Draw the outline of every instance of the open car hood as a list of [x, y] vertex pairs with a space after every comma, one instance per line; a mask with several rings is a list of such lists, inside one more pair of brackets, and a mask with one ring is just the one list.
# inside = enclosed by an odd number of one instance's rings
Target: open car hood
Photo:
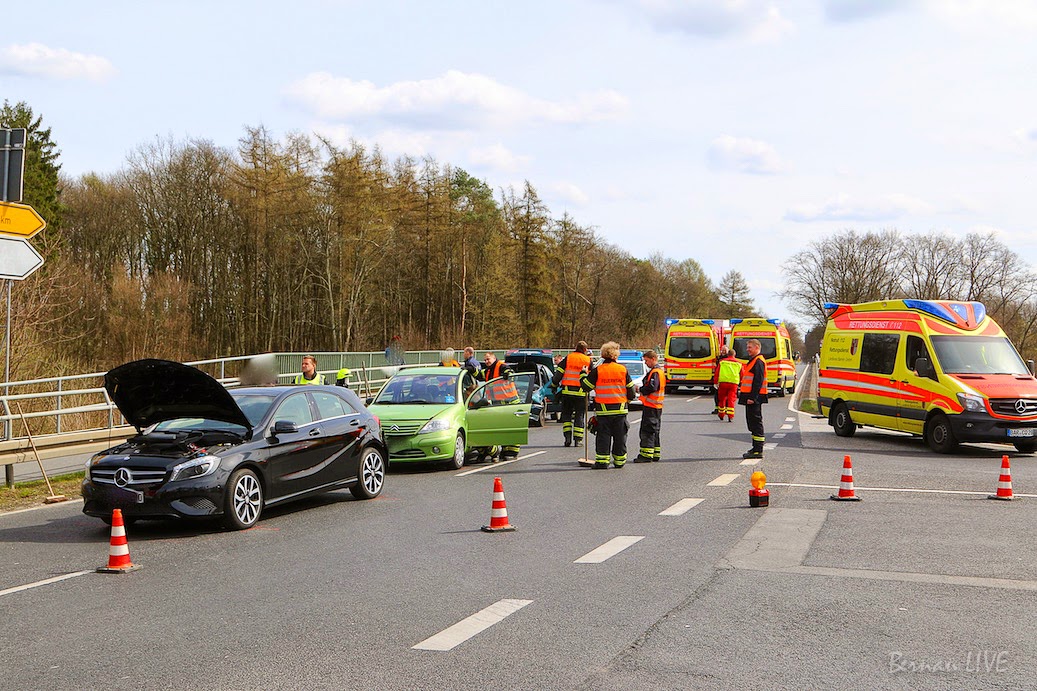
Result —
[[240, 425], [251, 433], [251, 425], [226, 388], [216, 380], [200, 370], [177, 362], [154, 359], [145, 359], [124, 364], [107, 372], [104, 378], [105, 389], [127, 421], [139, 430], [163, 421], [184, 418], [202, 418]]

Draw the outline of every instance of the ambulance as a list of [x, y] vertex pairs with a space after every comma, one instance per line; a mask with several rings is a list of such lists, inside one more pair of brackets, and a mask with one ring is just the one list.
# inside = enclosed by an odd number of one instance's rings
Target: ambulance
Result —
[[982, 303], [906, 299], [854, 304], [825, 304], [828, 315], [820, 356], [818, 399], [822, 411], [838, 436], [849, 437], [862, 425], [921, 435], [932, 451], [951, 453], [960, 442], [996, 442], [1012, 444], [1020, 452], [1031, 453], [1037, 450], [1037, 381], [1032, 374], [1032, 361], [1026, 364], [998, 324], [988, 316]]
[[783, 397], [788, 393], [795, 393], [797, 376], [790, 335], [783, 321], [779, 319], [751, 318], [753, 319], [731, 319], [731, 346], [735, 351], [737, 359], [747, 363], [749, 358], [747, 347], [748, 340], [755, 339], [760, 342], [760, 353], [766, 360], [768, 388], [775, 391], [779, 397]]
[[682, 385], [712, 388], [715, 362], [723, 336], [723, 326], [714, 319], [672, 318], [664, 320], [668, 328], [664, 348], [664, 367], [667, 381], [666, 392], [673, 393]]

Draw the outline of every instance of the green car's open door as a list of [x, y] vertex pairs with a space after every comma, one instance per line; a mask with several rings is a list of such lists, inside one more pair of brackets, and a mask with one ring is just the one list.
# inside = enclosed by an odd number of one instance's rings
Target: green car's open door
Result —
[[469, 397], [466, 410], [468, 439], [467, 444], [468, 448], [501, 445], [521, 446], [528, 443], [528, 428], [535, 374], [531, 373], [514, 374], [508, 379], [496, 379], [479, 386]]

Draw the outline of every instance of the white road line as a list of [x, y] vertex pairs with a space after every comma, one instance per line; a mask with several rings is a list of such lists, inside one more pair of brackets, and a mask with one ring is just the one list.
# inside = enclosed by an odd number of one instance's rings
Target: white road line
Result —
[[771, 436], [775, 439], [780, 439], [785, 437], [787, 435], [784, 433], [777, 433]]
[[455, 477], [461, 477], [484, 471], [498, 468], [505, 465], [547, 453], [546, 451], [539, 451], [520, 456], [514, 459], [506, 461], [502, 461], [485, 465], [485, 466], [455, 474]]
[[94, 572], [91, 570], [83, 571], [66, 574], [24, 585], [10, 588], [4, 590], [0, 590], [0, 596], [8, 595], [45, 585], [66, 580]]
[[533, 602], [532, 600], [508, 599], [503, 599], [415, 645], [412, 649], [421, 650], [448, 651], [499, 622], [520, 609]]
[[752, 466], [757, 464], [763, 459], [746, 459], [742, 461], [741, 460], [740, 465], [745, 466]]
[[795, 422], [795, 419], [797, 418], [792, 417], [788, 417], [784, 419], [786, 423]]
[[724, 474], [706, 484], [709, 486], [725, 486], [729, 484], [736, 479], [740, 477], [739, 474]]
[[704, 500], [703, 498], [685, 498], [661, 512], [657, 515], [664, 516], [678, 516], [682, 515], [692, 508], [696, 506]]
[[773, 450], [778, 447], [778, 442], [769, 442], [764, 444], [764, 450]]
[[640, 417], [634, 420], [630, 420], [628, 421], [631, 426], [635, 424], [637, 424], [643, 419]]
[[789, 430], [793, 429], [793, 425], [791, 424], [784, 424], [779, 428], [782, 430]]
[[[860, 487], [855, 485], [854, 489], [857, 491], [874, 491], [927, 493], [938, 494], [969, 495], [989, 495], [994, 494], [994, 491], [976, 491], [954, 490], [911, 488]], [[768, 486], [778, 486], [803, 488], [838, 489], [837, 485], [804, 484], [796, 483], [775, 483], [769, 482]], [[1037, 497], [1037, 494], [1023, 494], [1014, 492], [1012, 496], [1031, 498]]]
[[644, 538], [644, 536], [618, 536], [581, 557], [573, 562], [578, 564], [587, 563], [601, 563], [621, 552]]

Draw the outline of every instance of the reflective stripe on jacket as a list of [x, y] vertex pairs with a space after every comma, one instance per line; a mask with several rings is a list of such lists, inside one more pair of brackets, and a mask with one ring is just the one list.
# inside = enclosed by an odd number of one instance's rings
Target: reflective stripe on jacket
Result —
[[[493, 400], [502, 401], [510, 401], [518, 398], [518, 393], [514, 383], [509, 380], [503, 380], [495, 384], [487, 387], [487, 397]], [[482, 375], [485, 380], [489, 381], [503, 377], [506, 371], [510, 374], [510, 371], [501, 360], [496, 360], [493, 364], [488, 367], [483, 369]]]
[[[765, 397], [768, 393], [766, 376], [766, 362], [762, 355], [758, 354], [743, 367], [741, 371], [741, 377], [739, 393], [749, 396], [757, 394], [761, 394]], [[762, 375], [757, 383], [757, 389], [754, 389], [754, 380], [759, 374], [762, 370]], [[758, 371], [755, 366], [758, 362], [761, 366]]]
[[736, 359], [722, 359], [719, 364], [718, 375], [718, 382], [725, 383], [738, 384], [741, 378], [742, 366]]
[[576, 352], [568, 354], [565, 359], [556, 369], [563, 372], [560, 382], [564, 394], [585, 396], [586, 392], [581, 387], [581, 379], [584, 368], [589, 368], [591, 361], [590, 357], [584, 353]]
[[595, 406], [597, 415], [614, 415], [627, 413], [627, 402], [635, 397], [633, 384], [625, 367], [613, 361], [607, 361], [583, 376], [581, 380], [583, 388], [589, 391], [593, 389], [595, 393]]
[[651, 369], [645, 376], [644, 381], [650, 381], [653, 373], [658, 375], [658, 388], [650, 394], [642, 394], [641, 397], [642, 404], [647, 407], [661, 409], [663, 404], [666, 380], [664, 369], [657, 366]]

